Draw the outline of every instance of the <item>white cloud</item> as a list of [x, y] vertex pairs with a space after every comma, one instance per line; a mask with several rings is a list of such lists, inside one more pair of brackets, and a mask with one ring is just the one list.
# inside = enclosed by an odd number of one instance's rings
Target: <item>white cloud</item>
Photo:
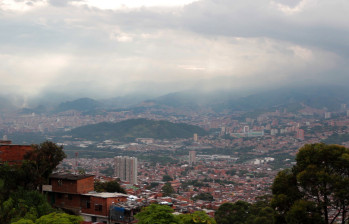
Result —
[[33, 0], [2, 0], [0, 3], [0, 9], [4, 10], [17, 11], [23, 12], [27, 11], [41, 7], [47, 6], [48, 4], [49, 3], [45, 0], [41, 0], [37, 1]]
[[287, 4], [280, 3], [276, 1], [271, 1], [271, 4], [275, 6], [281, 11], [286, 14], [290, 15], [295, 14], [300, 12], [311, 5], [313, 5], [314, 1], [315, 0], [301, 0], [297, 5], [293, 6], [291, 6]]
[[87, 5], [85, 6], [95, 7], [100, 9], [107, 10], [112, 9], [110, 10], [118, 9], [116, 10], [125, 9], [135, 8], [146, 7], [168, 7], [183, 6], [191, 3], [196, 1], [198, 0], [178, 0], [174, 1], [170, 0], [146, 0], [148, 1], [140, 0], [112, 0], [114, 1], [106, 0], [84, 0], [82, 1], [72, 2], [71, 4], [78, 6], [82, 6]]

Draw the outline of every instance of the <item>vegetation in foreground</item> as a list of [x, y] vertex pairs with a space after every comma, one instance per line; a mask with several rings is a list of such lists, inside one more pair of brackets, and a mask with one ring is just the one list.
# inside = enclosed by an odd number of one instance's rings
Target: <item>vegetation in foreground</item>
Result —
[[47, 183], [49, 177], [52, 172], [62, 160], [66, 157], [62, 147], [58, 146], [54, 143], [47, 141], [37, 145], [33, 145], [34, 150], [26, 155], [25, 159], [21, 165], [9, 165], [5, 163], [0, 165], [0, 223], [3, 224], [13, 223], [20, 224], [59, 224], [63, 223], [68, 224], [77, 224], [83, 221], [81, 217], [69, 215], [57, 210], [53, 209], [48, 202], [46, 197], [36, 189], [41, 189], [42, 185]]

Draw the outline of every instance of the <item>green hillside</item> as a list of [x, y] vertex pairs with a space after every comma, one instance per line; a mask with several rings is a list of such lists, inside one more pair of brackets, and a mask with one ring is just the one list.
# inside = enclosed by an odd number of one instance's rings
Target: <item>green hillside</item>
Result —
[[98, 124], [83, 126], [72, 130], [71, 133], [74, 138], [79, 138], [93, 140], [103, 140], [110, 139], [122, 141], [131, 141], [137, 138], [171, 139], [180, 138], [188, 138], [192, 137], [194, 133], [202, 136], [208, 134], [205, 130], [199, 127], [182, 123], [173, 123], [166, 121], [158, 121], [143, 119], [131, 119], [116, 123], [111, 123], [103, 122]]

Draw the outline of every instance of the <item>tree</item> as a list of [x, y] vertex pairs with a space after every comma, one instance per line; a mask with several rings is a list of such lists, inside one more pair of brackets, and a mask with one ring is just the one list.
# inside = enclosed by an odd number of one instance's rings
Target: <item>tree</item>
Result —
[[105, 182], [95, 181], [94, 186], [95, 191], [100, 192], [115, 192], [122, 193], [126, 194], [126, 191], [122, 188], [118, 182], [114, 180], [114, 181]]
[[194, 201], [198, 200], [209, 201], [214, 201], [214, 200], [213, 196], [209, 193], [201, 193], [193, 197], [193, 198]]
[[275, 213], [274, 215], [274, 210], [270, 207], [264, 207], [263, 209], [262, 207], [255, 218], [252, 213], [250, 217], [248, 220], [252, 220], [246, 223], [261, 224], [274, 224], [275, 220], [274, 219]]
[[272, 191], [273, 197], [271, 202], [271, 206], [275, 209], [276, 213], [276, 217], [277, 223], [286, 223], [286, 214], [290, 209], [294, 203], [296, 201], [302, 198], [302, 194], [299, 190], [297, 184], [297, 178], [291, 170], [287, 169], [279, 172], [276, 176], [272, 185]]
[[141, 212], [134, 216], [138, 219], [138, 224], [178, 224], [180, 223], [179, 218], [175, 216], [172, 214], [173, 210], [169, 206], [165, 205], [163, 205], [153, 204], [149, 206], [144, 208]]
[[35, 189], [42, 186], [42, 184], [46, 183], [50, 175], [56, 168], [63, 159], [67, 157], [63, 150], [63, 146], [59, 146], [54, 143], [49, 141], [45, 141], [39, 145], [31, 145], [35, 150], [26, 154], [24, 158], [26, 161], [22, 165], [22, 169], [28, 178], [28, 175], [32, 180], [33, 188]]
[[[338, 216], [342, 216], [341, 224], [345, 224], [348, 219], [349, 199], [349, 149], [342, 146], [334, 145], [328, 145], [321, 143], [315, 144], [308, 144], [300, 148], [296, 156], [296, 165], [290, 170], [281, 171], [275, 179], [272, 188], [273, 196], [272, 205], [277, 213], [277, 223], [302, 223], [305, 219], [310, 223], [322, 222], [327, 224], [335, 221]], [[303, 216], [311, 212], [312, 216]], [[317, 220], [320, 216], [324, 221]], [[330, 211], [335, 212], [330, 217]]]
[[[349, 207], [349, 185], [349, 149], [338, 145], [328, 145], [321, 143], [316, 144], [309, 144], [302, 147], [297, 154], [296, 159], [297, 164], [294, 168], [294, 173], [297, 179], [300, 191], [304, 194], [303, 199], [314, 202], [324, 218], [325, 223], [332, 223], [340, 214], [342, 217], [342, 224], [344, 224], [347, 220], [347, 214]], [[329, 210], [336, 211], [332, 219], [329, 217]]]
[[16, 221], [22, 218], [34, 221], [38, 218], [44, 215], [48, 214], [53, 211], [47, 200], [45, 196], [36, 191], [32, 191], [18, 190], [19, 191], [12, 192], [8, 199], [0, 203], [0, 223], [8, 223]]
[[171, 185], [171, 183], [167, 182], [162, 188], [163, 196], [172, 196], [175, 192], [175, 191]]
[[171, 181], [173, 181], [173, 178], [169, 175], [165, 174], [167, 175], [164, 175], [162, 180], [166, 182]]
[[297, 200], [290, 209], [286, 216], [286, 220], [288, 224], [297, 224], [301, 223], [308, 224], [320, 224], [325, 222], [321, 216], [321, 214], [317, 208], [315, 203], [313, 202], [302, 200]]
[[257, 201], [253, 204], [250, 205], [249, 210], [249, 216], [247, 219], [247, 223], [250, 224], [274, 224], [275, 222], [275, 212], [270, 206], [271, 195], [266, 195], [255, 198]]
[[17, 222], [11, 223], [14, 224], [79, 224], [83, 221], [82, 217], [78, 216], [71, 215], [64, 213], [60, 213], [54, 212], [47, 215], [42, 216], [34, 222], [32, 220], [24, 218], [19, 220]]
[[231, 203], [223, 203], [218, 209], [215, 214], [215, 220], [220, 224], [241, 224], [246, 223], [246, 222], [249, 217], [249, 212], [250, 204], [246, 202], [242, 201], [238, 201], [233, 204]]
[[28, 219], [21, 219], [16, 222], [11, 223], [13, 224], [35, 224], [32, 220]]
[[200, 211], [195, 211], [194, 213], [190, 214], [182, 214], [178, 216], [181, 224], [216, 224], [216, 221], [205, 213], [206, 212]]
[[146, 188], [150, 190], [158, 186], [160, 184], [157, 182], [151, 182], [149, 186]]

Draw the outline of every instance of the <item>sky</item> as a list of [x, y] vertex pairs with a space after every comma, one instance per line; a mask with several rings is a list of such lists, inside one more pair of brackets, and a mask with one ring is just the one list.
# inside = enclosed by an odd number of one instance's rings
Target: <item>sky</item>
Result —
[[136, 93], [162, 94], [170, 92], [186, 90], [244, 89], [265, 88], [288, 85], [298, 85], [306, 83], [347, 85], [349, 81], [349, 0], [343, 0], [99, 0], [0, 0], [0, 94], [13, 94], [26, 97], [33, 97], [45, 94], [57, 93], [96, 98], [112, 97]]

